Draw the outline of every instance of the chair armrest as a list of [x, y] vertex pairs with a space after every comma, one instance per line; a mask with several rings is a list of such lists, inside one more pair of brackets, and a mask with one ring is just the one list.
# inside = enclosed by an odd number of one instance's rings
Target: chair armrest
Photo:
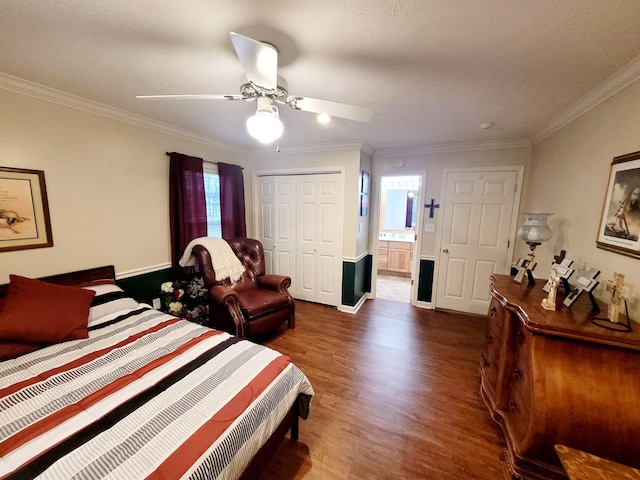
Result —
[[[223, 306], [227, 308], [231, 319], [235, 325], [235, 335], [241, 338], [247, 337], [246, 323], [240, 307], [239, 297], [236, 291], [224, 285], [215, 285], [210, 288], [208, 293], [210, 301], [210, 307], [217, 305]], [[209, 315], [213, 314], [214, 310], [212, 308]]]
[[288, 276], [272, 274], [269, 274], [257, 277], [256, 278], [259, 287], [265, 289], [276, 291], [288, 294], [288, 288], [291, 284], [291, 278]]
[[238, 304], [239, 300], [238, 294], [232, 289], [226, 286], [222, 285], [215, 285], [209, 289], [208, 293], [211, 300], [216, 303], [221, 304], [227, 305]]

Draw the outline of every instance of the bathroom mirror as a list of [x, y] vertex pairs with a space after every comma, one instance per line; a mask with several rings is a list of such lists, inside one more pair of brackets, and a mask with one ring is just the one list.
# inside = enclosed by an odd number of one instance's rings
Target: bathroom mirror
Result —
[[383, 177], [381, 182], [382, 186], [381, 204], [383, 208], [381, 210], [381, 231], [403, 231], [415, 229], [417, 218], [417, 210], [419, 181], [419, 177]]

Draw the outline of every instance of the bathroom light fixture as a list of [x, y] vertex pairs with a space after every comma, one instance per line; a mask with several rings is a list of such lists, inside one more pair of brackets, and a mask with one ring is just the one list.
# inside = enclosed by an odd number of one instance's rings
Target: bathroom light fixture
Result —
[[535, 281], [532, 272], [537, 264], [533, 262], [535, 258], [534, 251], [537, 246], [551, 238], [552, 234], [551, 230], [547, 224], [547, 218], [553, 213], [523, 213], [524, 220], [517, 233], [517, 236], [526, 242], [530, 246], [530, 251], [524, 259], [519, 260], [517, 266], [518, 272], [514, 278], [514, 283], [521, 283], [526, 272], [529, 285], [535, 285]]
[[278, 109], [272, 105], [272, 100], [268, 97], [262, 96], [257, 98], [257, 110], [255, 115], [248, 118], [246, 124], [248, 132], [255, 139], [264, 144], [268, 144], [280, 138], [283, 132], [283, 125], [279, 118]]

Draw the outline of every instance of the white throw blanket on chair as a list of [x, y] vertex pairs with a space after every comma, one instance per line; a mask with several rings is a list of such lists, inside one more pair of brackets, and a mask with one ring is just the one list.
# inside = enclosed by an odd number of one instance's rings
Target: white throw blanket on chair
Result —
[[246, 270], [240, 261], [236, 256], [226, 240], [214, 237], [201, 237], [193, 240], [188, 244], [179, 262], [180, 266], [186, 267], [189, 266], [194, 266], [196, 262], [195, 258], [192, 254], [192, 250], [196, 245], [200, 245], [206, 248], [210, 253], [212, 264], [217, 280], [220, 281], [229, 278], [232, 283], [238, 280]]

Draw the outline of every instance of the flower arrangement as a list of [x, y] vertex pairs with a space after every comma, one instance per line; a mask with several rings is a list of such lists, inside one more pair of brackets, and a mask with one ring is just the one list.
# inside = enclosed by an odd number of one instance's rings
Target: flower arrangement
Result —
[[188, 281], [165, 282], [160, 285], [162, 306], [163, 311], [175, 316], [187, 319], [196, 323], [202, 324], [207, 322], [208, 318], [207, 290], [205, 286], [202, 277], [195, 277]]

